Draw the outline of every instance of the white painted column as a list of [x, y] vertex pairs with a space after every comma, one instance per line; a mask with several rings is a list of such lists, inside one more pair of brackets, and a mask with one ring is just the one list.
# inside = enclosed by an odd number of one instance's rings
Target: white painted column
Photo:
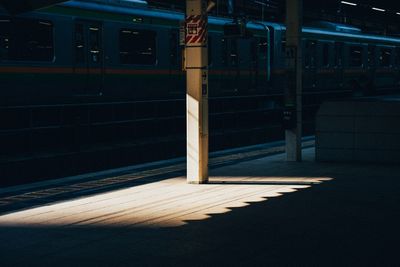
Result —
[[287, 88], [285, 88], [285, 114], [286, 118], [293, 116], [295, 121], [292, 126], [287, 128], [285, 132], [286, 146], [287, 161], [301, 161], [302, 159], [301, 141], [302, 135], [302, 74], [303, 70], [302, 55], [302, 44], [301, 40], [302, 30], [302, 19], [303, 13], [302, 8], [303, 4], [303, 0], [286, 0], [286, 45], [287, 71], [288, 78], [287, 83]]
[[187, 183], [200, 184], [208, 182], [208, 160], [209, 156], [208, 141], [208, 55], [207, 39], [208, 41], [207, 20], [207, 0], [186, 0], [186, 60], [187, 82], [187, 155]]

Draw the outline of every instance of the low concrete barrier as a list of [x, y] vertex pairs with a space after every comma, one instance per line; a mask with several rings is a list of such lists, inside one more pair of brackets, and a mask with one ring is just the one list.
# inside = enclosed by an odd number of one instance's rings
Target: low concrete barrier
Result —
[[317, 114], [316, 123], [316, 161], [323, 161], [348, 162], [369, 162], [392, 163], [400, 163], [400, 99], [392, 98], [373, 98], [369, 99], [363, 99], [343, 101], [337, 101], [327, 102], [323, 104]]

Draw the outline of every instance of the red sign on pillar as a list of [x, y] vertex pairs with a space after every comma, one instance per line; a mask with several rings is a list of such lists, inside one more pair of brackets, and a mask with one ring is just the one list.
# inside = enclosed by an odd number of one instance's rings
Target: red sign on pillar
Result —
[[207, 25], [208, 27], [207, 19], [203, 16], [199, 15], [197, 16], [188, 16], [186, 19], [186, 45], [191, 45], [195, 46], [200, 45], [206, 45], [207, 43]]

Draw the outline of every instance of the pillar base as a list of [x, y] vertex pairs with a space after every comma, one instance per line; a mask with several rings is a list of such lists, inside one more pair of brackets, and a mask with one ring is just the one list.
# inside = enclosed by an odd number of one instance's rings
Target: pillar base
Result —
[[201, 184], [208, 184], [209, 181], [208, 180], [206, 181], [188, 181], [188, 184], [198, 185]]

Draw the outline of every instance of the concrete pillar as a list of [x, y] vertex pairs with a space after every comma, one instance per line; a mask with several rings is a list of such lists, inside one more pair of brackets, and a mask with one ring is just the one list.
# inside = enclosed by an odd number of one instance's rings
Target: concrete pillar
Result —
[[207, 44], [208, 37], [207, 24], [207, 0], [186, 0], [186, 60], [187, 82], [187, 178], [188, 183], [199, 184], [208, 182], [208, 110], [208, 58], [207, 53], [208, 49]]
[[303, 5], [302, 0], [286, 0], [286, 47], [287, 69], [287, 86], [285, 89], [285, 116], [292, 116], [293, 124], [287, 128], [285, 132], [286, 144], [287, 161], [301, 161], [302, 159], [301, 143], [302, 131], [302, 70], [303, 66], [302, 59], [302, 47], [301, 43], [302, 27], [302, 18], [303, 14], [302, 7]]

